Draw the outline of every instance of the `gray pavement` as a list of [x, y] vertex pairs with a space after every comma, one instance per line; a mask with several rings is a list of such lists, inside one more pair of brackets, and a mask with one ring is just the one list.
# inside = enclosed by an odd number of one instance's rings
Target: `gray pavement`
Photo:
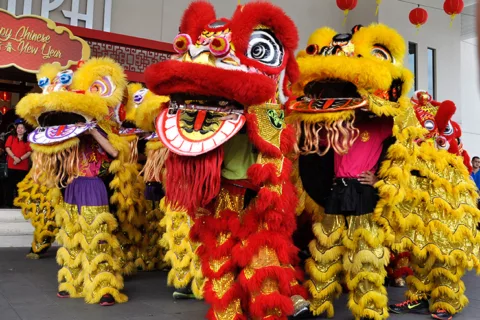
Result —
[[[207, 309], [206, 303], [199, 301], [175, 301], [171, 298], [172, 290], [166, 286], [166, 272], [141, 272], [125, 280], [125, 292], [129, 297], [129, 302], [111, 307], [105, 307], [85, 304], [82, 299], [57, 299], [56, 294], [57, 289], [56, 278], [57, 266], [55, 260], [55, 250], [50, 251], [44, 259], [34, 261], [25, 259], [28, 248], [0, 248], [0, 320], [134, 320], [190, 320], [203, 319]], [[470, 305], [459, 315], [453, 319], [460, 320], [480, 319], [480, 279], [470, 272], [464, 279], [467, 287], [467, 295], [470, 300]], [[346, 306], [346, 294], [335, 303], [336, 312], [335, 319], [348, 320], [352, 318]], [[403, 300], [403, 289], [395, 288], [389, 288], [391, 302], [399, 302]], [[389, 319], [413, 320], [432, 319], [428, 316], [420, 315], [405, 315], [401, 316], [393, 315]]]

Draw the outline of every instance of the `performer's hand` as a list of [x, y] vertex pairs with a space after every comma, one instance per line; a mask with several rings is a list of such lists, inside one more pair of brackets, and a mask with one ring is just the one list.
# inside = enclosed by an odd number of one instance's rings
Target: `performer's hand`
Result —
[[370, 185], [372, 186], [376, 184], [374, 183], [377, 183], [379, 179], [376, 177], [374, 173], [370, 171], [365, 171], [367, 172], [362, 172], [359, 176], [358, 180], [361, 184]]
[[[85, 127], [86, 125], [86, 123], [80, 122], [76, 123], [76, 126], [79, 127]], [[84, 132], [85, 135], [90, 135], [91, 133], [92, 128], [89, 129]]]

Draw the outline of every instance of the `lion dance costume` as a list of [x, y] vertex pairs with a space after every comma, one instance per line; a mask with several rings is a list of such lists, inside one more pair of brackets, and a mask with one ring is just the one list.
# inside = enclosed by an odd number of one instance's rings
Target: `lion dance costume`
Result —
[[[160, 200], [163, 195], [163, 190], [155, 188], [152, 193], [152, 185], [142, 177], [138, 176], [137, 186], [138, 190], [143, 190], [144, 207], [137, 209], [136, 223], [137, 229], [141, 232], [140, 241], [135, 243], [137, 255], [136, 254], [135, 266], [140, 270], [150, 271], [164, 268], [163, 260], [163, 254], [158, 244], [158, 240], [161, 235], [161, 231], [158, 227], [158, 223], [160, 219], [160, 214], [158, 206]], [[128, 84], [128, 103], [126, 119], [122, 124], [122, 128], [119, 133], [129, 142], [130, 155], [129, 161], [137, 166], [139, 170], [143, 170], [144, 159], [143, 148], [144, 142], [150, 138], [151, 132], [144, 131], [137, 123], [139, 106], [143, 101], [143, 95], [139, 93], [143, 85], [136, 83]], [[140, 215], [140, 210], [145, 213]]]
[[[35, 182], [64, 189], [64, 198], [55, 207], [56, 220], [59, 230], [57, 240], [62, 246], [57, 253], [57, 261], [62, 267], [58, 274], [60, 297], [84, 297], [87, 303], [100, 303], [108, 305], [127, 301], [127, 297], [119, 291], [123, 288], [123, 274], [128, 263], [116, 234], [129, 234], [129, 225], [123, 221], [134, 214], [140, 198], [134, 187], [139, 173], [135, 165], [129, 162], [129, 150], [127, 141], [118, 135], [118, 130], [126, 112], [123, 104], [126, 82], [123, 70], [118, 64], [106, 57], [86, 61], [74, 72], [70, 70], [62, 71], [55, 65], [43, 65], [38, 75], [39, 85], [43, 90], [43, 94], [31, 94], [22, 99], [17, 106], [17, 113], [36, 128], [29, 138], [36, 155], [30, 175]], [[106, 141], [119, 154], [113, 160], [98, 143]], [[83, 134], [89, 130], [97, 130], [97, 136]], [[106, 185], [110, 186], [110, 198], [107, 193]]]
[[132, 100], [136, 105], [136, 125], [149, 134], [145, 137], [147, 141], [146, 148], [147, 159], [143, 171], [143, 178], [146, 184], [145, 196], [148, 209], [147, 218], [148, 222], [147, 226], [149, 235], [151, 256], [157, 251], [155, 259], [159, 269], [171, 266], [168, 276], [168, 284], [179, 290], [174, 293], [174, 297], [189, 297], [191, 291], [194, 297], [201, 299], [203, 295], [203, 287], [204, 281], [199, 260], [194, 250], [199, 247], [189, 240], [189, 233], [191, 228], [192, 220], [184, 210], [174, 210], [165, 202], [163, 182], [165, 174], [165, 162], [169, 151], [162, 143], [155, 132], [155, 119], [162, 107], [168, 104], [169, 98], [156, 95], [144, 88], [139, 84], [130, 84], [129, 91], [134, 95]]
[[[412, 76], [402, 65], [405, 49], [404, 41], [398, 33], [382, 24], [367, 27], [355, 26], [350, 34], [337, 34], [329, 28], [319, 29], [310, 37], [307, 48], [298, 55], [301, 78], [294, 86], [294, 93], [300, 97], [290, 105], [291, 121], [297, 125], [299, 142], [299, 172], [307, 197], [305, 205], [307, 210], [314, 213], [314, 232], [316, 239], [310, 243], [311, 258], [305, 265], [310, 278], [306, 283], [312, 296], [311, 310], [316, 316], [325, 313], [330, 317], [334, 315], [333, 300], [343, 291], [339, 282], [344, 278], [350, 292], [348, 305], [356, 319], [384, 319], [388, 317], [386, 290], [383, 285], [390, 256], [388, 246], [396, 252], [411, 252], [414, 274], [420, 271], [428, 285], [440, 287], [431, 292], [438, 300], [432, 304], [432, 312], [463, 291], [461, 285], [450, 291], [440, 286], [447, 285], [463, 273], [454, 274], [446, 270], [458, 270], [475, 265], [477, 260], [472, 254], [477, 245], [476, 232], [473, 223], [477, 214], [472, 206], [474, 193], [461, 160], [426, 143], [417, 145], [425, 133], [417, 120], [406, 96], [411, 86]], [[373, 173], [381, 179], [374, 187], [359, 182], [365, 172]], [[408, 277], [407, 282], [419, 286], [410, 296], [415, 299], [424, 287], [417, 278]], [[432, 268], [444, 245], [447, 253], [439, 259], [451, 269]], [[438, 187], [454, 191], [452, 197], [446, 200], [437, 198]], [[462, 235], [467, 235], [468, 240], [461, 245], [455, 235], [458, 226]], [[434, 235], [444, 231], [443, 237], [456, 241], [450, 246]], [[447, 251], [461, 247], [467, 251]], [[459, 256], [461, 267], [454, 261]], [[465, 217], [469, 226], [462, 226]], [[428, 249], [434, 256], [428, 258]], [[440, 218], [433, 222], [432, 217]]]
[[312, 296], [310, 308], [314, 315], [326, 313], [330, 317], [334, 316], [333, 301], [343, 291], [340, 282], [344, 279], [350, 292], [349, 306], [356, 319], [384, 319], [388, 317], [387, 304], [387, 295], [384, 283], [387, 273], [385, 269], [391, 255], [384, 245], [385, 235], [383, 229], [372, 219], [377, 199], [375, 189], [358, 181], [359, 175], [367, 171], [376, 172], [389, 142], [393, 125], [392, 117], [404, 112], [408, 107], [408, 100], [405, 96], [411, 84], [411, 75], [402, 65], [405, 48], [403, 39], [394, 31], [381, 24], [363, 28], [358, 26], [353, 29], [352, 34], [339, 34], [328, 28], [321, 28], [311, 35], [307, 48], [299, 53], [297, 60], [300, 66], [301, 76], [293, 88], [298, 98], [290, 104], [290, 121], [296, 124], [299, 141], [299, 171], [303, 186], [307, 194], [306, 211], [313, 213], [315, 239], [310, 244], [311, 257], [306, 263], [306, 270], [310, 277], [307, 286]]
[[391, 241], [393, 249], [397, 251], [408, 249], [412, 254], [413, 275], [407, 278], [407, 301], [389, 307], [391, 311], [397, 313], [405, 313], [420, 310], [430, 310], [434, 319], [450, 319], [464, 308], [468, 302], [465, 292], [465, 285], [461, 279], [467, 269], [479, 268], [478, 258], [480, 237], [476, 228], [480, 215], [476, 205], [478, 196], [475, 185], [469, 178], [470, 159], [461, 142], [461, 130], [458, 124], [451, 119], [456, 109], [455, 104], [451, 101], [436, 102], [426, 91], [417, 91], [412, 99], [412, 107], [398, 123], [398, 140], [403, 144], [395, 149], [396, 159], [387, 163], [382, 170], [382, 176], [388, 177], [381, 182], [379, 189], [381, 199], [376, 210], [379, 220], [392, 237]]
[[297, 249], [293, 246], [291, 237], [295, 226], [296, 195], [294, 187], [290, 180], [291, 162], [284, 156], [292, 150], [295, 140], [294, 130], [285, 124], [283, 105], [288, 96], [287, 84], [296, 78], [299, 71], [293, 54], [298, 37], [294, 24], [280, 9], [268, 3], [250, 3], [238, 7], [231, 19], [217, 19], [212, 4], [201, 1], [192, 3], [183, 15], [179, 34], [174, 41], [174, 47], [178, 54], [174, 59], [151, 66], [146, 70], [146, 86], [154, 93], [171, 97], [168, 108], [162, 108], [156, 122], [156, 128], [162, 143], [170, 150], [166, 162], [166, 199], [170, 205], [187, 209], [194, 221], [190, 234], [192, 241], [201, 243], [198, 252], [205, 277], [204, 298], [211, 306], [207, 319], [285, 319], [294, 312], [293, 296], [306, 293], [297, 281], [297, 271], [292, 267], [297, 261]]

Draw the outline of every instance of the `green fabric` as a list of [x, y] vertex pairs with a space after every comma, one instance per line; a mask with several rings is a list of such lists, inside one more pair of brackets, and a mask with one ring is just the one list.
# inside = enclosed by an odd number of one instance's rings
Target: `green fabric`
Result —
[[224, 144], [224, 158], [222, 170], [222, 177], [231, 180], [236, 180], [247, 179], [247, 171], [250, 166], [256, 163], [257, 155], [254, 151], [253, 145], [250, 143], [246, 134], [237, 134]]

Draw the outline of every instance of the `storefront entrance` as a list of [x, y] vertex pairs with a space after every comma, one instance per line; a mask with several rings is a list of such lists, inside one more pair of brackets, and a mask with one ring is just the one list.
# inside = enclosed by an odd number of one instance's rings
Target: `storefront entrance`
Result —
[[[58, 63], [64, 68], [74, 68], [79, 61], [94, 57], [107, 56], [119, 62], [124, 68], [130, 82], [143, 82], [143, 72], [147, 66], [156, 62], [169, 59], [174, 51], [171, 44], [95, 30], [59, 24], [39, 16], [15, 16], [4, 10], [0, 9], [0, 150], [0, 188], [2, 184], [6, 167], [5, 158], [4, 143], [9, 135], [14, 133], [14, 122], [17, 117], [15, 113], [15, 106], [22, 97], [31, 92], [40, 92], [36, 78], [36, 74], [41, 65], [47, 63]], [[3, 207], [3, 193], [0, 189], [0, 208]]]

